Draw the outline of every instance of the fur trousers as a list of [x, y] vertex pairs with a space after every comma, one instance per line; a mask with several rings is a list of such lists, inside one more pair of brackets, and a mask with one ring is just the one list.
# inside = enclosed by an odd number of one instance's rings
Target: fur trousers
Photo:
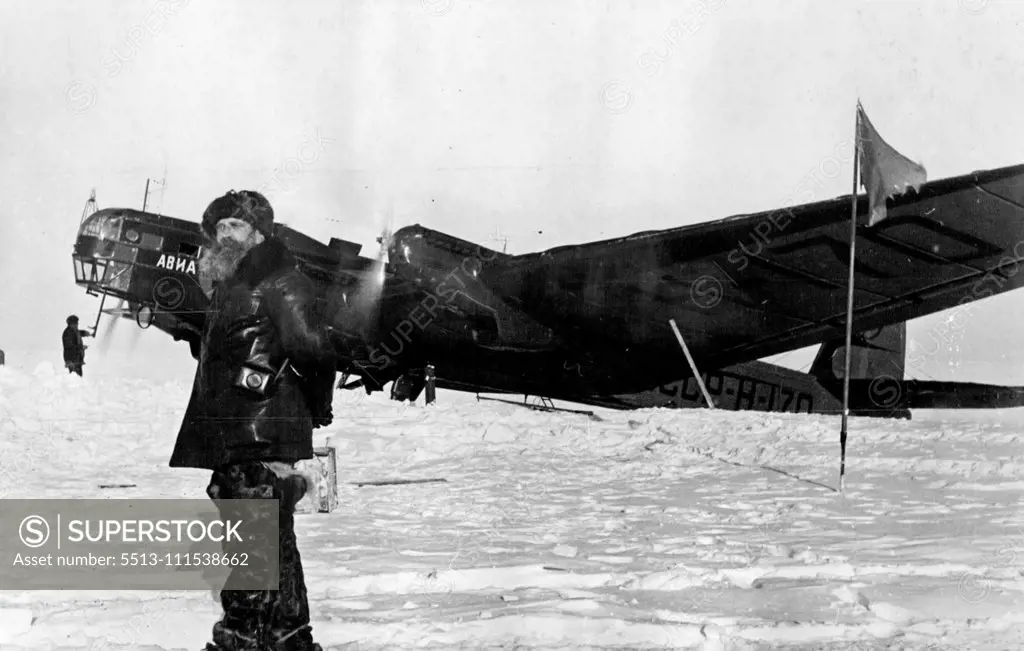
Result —
[[313, 643], [306, 586], [294, 529], [294, 508], [308, 490], [307, 480], [288, 463], [247, 462], [225, 466], [213, 473], [207, 491], [209, 497], [216, 500], [239, 499], [279, 499], [279, 571], [280, 581], [278, 590], [230, 590], [231, 576], [219, 594], [224, 616], [213, 626], [213, 643], [207, 645], [206, 651], [320, 651], [320, 646]]

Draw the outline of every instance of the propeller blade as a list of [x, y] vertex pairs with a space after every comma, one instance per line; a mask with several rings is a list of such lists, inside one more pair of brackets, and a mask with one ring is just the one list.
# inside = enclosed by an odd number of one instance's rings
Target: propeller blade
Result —
[[378, 264], [376, 269], [369, 279], [363, 295], [364, 304], [361, 305], [368, 323], [376, 325], [380, 312], [380, 305], [386, 276], [387, 266], [389, 262], [389, 250], [393, 242], [394, 226], [394, 210], [392, 198], [388, 197], [380, 231], [381, 235], [376, 239], [380, 245], [376, 259]]
[[384, 203], [383, 210], [376, 211], [375, 224], [377, 235], [378, 250], [375, 255], [371, 254], [373, 263], [366, 271], [356, 287], [337, 297], [335, 304], [344, 307], [341, 311], [335, 310], [334, 323], [344, 331], [355, 332], [369, 345], [373, 344], [379, 336], [382, 301], [389, 263], [389, 251], [393, 243], [395, 227], [395, 212], [392, 198], [388, 197]]
[[99, 350], [105, 353], [109, 351], [111, 343], [113, 340], [114, 331], [118, 324], [122, 319], [121, 315], [124, 309], [125, 299], [120, 298], [117, 307], [104, 311], [108, 317], [102, 321], [104, 322], [100, 327], [103, 331], [102, 336], [99, 342]]

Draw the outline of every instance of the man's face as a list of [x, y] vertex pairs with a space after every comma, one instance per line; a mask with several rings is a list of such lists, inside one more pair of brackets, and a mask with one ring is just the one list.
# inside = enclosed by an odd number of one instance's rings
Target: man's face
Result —
[[225, 280], [235, 272], [240, 261], [250, 250], [264, 241], [264, 236], [243, 220], [236, 218], [226, 218], [216, 222], [215, 241], [212, 245], [204, 246], [198, 262], [198, 273], [201, 286], [208, 295], [212, 292], [213, 282]]
[[220, 220], [216, 225], [216, 240], [220, 243], [225, 243], [230, 240], [238, 244], [244, 244], [254, 239], [255, 229], [247, 222], [237, 218], [231, 217]]

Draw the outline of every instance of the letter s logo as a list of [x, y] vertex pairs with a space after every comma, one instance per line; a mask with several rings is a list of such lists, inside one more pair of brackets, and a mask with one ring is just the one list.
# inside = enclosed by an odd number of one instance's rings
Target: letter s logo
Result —
[[383, 370], [392, 364], [389, 356], [385, 354], [382, 355], [378, 349], [374, 348], [369, 355], [370, 360], [378, 370]]
[[177, 278], [169, 277], [162, 277], [154, 284], [153, 293], [154, 301], [160, 306], [168, 310], [173, 310], [179, 308], [184, 301], [185, 295], [185, 290], [183, 284]]
[[700, 277], [692, 284], [690, 289], [691, 299], [697, 306], [703, 309], [712, 308], [720, 302], [724, 294], [724, 291], [721, 283], [716, 277], [704, 275]]
[[896, 406], [902, 397], [902, 391], [900, 383], [895, 377], [888, 375], [882, 375], [873, 379], [869, 386], [869, 396], [872, 403], [878, 407], [884, 409], [890, 409]]

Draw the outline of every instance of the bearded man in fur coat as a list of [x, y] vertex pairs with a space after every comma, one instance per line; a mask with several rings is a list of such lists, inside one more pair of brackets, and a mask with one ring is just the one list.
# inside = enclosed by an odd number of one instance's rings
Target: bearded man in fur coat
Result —
[[265, 197], [255, 191], [230, 192], [212, 202], [203, 215], [203, 229], [208, 238], [198, 264], [199, 279], [210, 298], [197, 358], [198, 365], [189, 402], [170, 461], [170, 466], [207, 469], [213, 472], [206, 493], [213, 499], [279, 499], [279, 590], [221, 590], [223, 618], [213, 626], [213, 641], [205, 651], [318, 651], [322, 648], [313, 642], [306, 588], [294, 531], [294, 508], [309, 488], [307, 481], [293, 466], [299, 460], [313, 458], [312, 429], [329, 423], [336, 357], [328, 331], [319, 321], [314, 283], [297, 269], [295, 257], [273, 233], [273, 209]]

